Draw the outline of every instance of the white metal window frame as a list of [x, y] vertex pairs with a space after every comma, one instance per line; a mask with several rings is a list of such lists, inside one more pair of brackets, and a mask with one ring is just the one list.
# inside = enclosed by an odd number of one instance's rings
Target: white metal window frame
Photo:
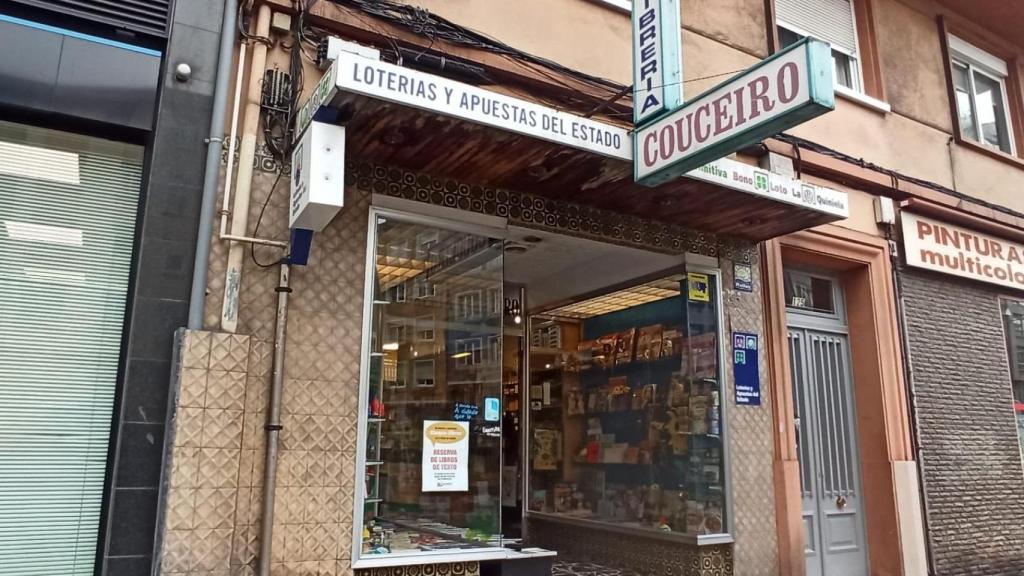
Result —
[[[1010, 149], [1009, 154], [1016, 155], [1016, 145], [1013, 132], [1006, 81], [1009, 75], [1009, 69], [1005, 61], [949, 33], [947, 37], [950, 54], [950, 67], [959, 64], [967, 69], [967, 73], [973, 120], [978, 132], [978, 139], [970, 138], [960, 130], [961, 137], [991, 149], [1004, 153], [999, 147], [986, 142], [981, 132], [981, 126], [976, 98], [977, 94], [974, 77], [974, 72], [986, 77], [999, 85], [1005, 118], [1002, 128], [1006, 133]], [[959, 116], [959, 108], [953, 111]]]
[[[376, 266], [375, 262], [378, 220], [388, 218], [499, 239], [505, 239], [508, 234], [507, 229], [463, 221], [458, 218], [466, 216], [451, 208], [436, 213], [451, 214], [453, 218], [409, 212], [402, 208], [410, 204], [375, 198], [368, 215], [364, 287], [363, 319], [360, 357], [356, 465], [353, 478], [356, 486], [361, 486], [364, 481], [366, 462], [366, 445], [368, 433], [368, 410], [364, 409], [369, 403], [370, 360]], [[351, 536], [352, 552], [352, 567], [356, 569], [466, 561], [466, 562], [508, 558], [518, 553], [505, 548], [483, 548], [471, 550], [437, 550], [363, 557], [361, 553], [362, 541], [363, 514], [365, 509], [365, 491], [356, 489], [353, 501], [353, 520]], [[436, 361], [431, 358], [423, 358], [418, 360], [434, 363], [436, 373]], [[412, 379], [416, 384], [414, 359]]]

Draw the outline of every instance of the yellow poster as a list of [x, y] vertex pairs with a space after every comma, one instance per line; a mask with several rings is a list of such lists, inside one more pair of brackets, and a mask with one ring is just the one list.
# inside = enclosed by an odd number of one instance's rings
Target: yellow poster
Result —
[[710, 295], [709, 278], [707, 274], [693, 273], [687, 273], [688, 297], [690, 301], [706, 302], [710, 302]]

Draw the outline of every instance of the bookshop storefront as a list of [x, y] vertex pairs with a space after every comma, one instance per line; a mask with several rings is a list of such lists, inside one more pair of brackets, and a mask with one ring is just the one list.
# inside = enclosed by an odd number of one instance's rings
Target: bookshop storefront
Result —
[[[351, 560], [356, 569], [455, 562], [579, 566], [679, 574], [745, 574], [776, 556], [769, 390], [761, 387], [765, 365], [758, 241], [846, 217], [846, 195], [768, 172], [738, 160], [724, 159], [652, 190], [633, 183], [626, 130], [435, 77], [343, 54], [325, 78], [336, 89], [322, 97], [323, 106], [354, 111], [346, 128], [348, 136], [347, 194], [367, 198], [365, 276], [358, 298], [363, 302], [355, 503]], [[423, 98], [445, 93], [448, 104], [388, 90], [388, 74], [407, 79], [395, 86], [424, 84]], [[481, 117], [450, 103], [490, 101], [490, 113]], [[506, 126], [495, 120], [507, 110], [537, 128]], [[409, 167], [443, 170], [447, 178]]]

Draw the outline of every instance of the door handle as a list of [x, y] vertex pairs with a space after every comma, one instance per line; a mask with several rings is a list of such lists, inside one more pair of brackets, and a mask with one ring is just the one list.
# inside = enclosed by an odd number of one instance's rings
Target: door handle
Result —
[[844, 509], [847, 504], [847, 499], [843, 496], [841, 495], [837, 497], [836, 501], [836, 505], [839, 510], [840, 510]]

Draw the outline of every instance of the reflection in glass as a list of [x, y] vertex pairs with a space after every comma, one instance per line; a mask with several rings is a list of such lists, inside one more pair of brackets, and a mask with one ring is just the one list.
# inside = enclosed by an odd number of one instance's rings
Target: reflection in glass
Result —
[[1024, 452], [1024, 303], [1004, 300], [1002, 306], [1004, 320], [1013, 396], [1013, 408], [1022, 452]]
[[975, 123], [974, 104], [971, 94], [971, 90], [967, 67], [957, 63], [953, 63], [953, 82], [956, 95], [956, 98], [960, 128], [963, 136], [975, 140], [979, 140], [977, 127]]
[[501, 398], [501, 314], [482, 307], [483, 295], [502, 291], [502, 243], [486, 237], [444, 230], [390, 218], [379, 218], [376, 223], [374, 286], [369, 364], [366, 413], [365, 476], [361, 555], [415, 554], [500, 545], [500, 468], [501, 422], [485, 420], [485, 400]]
[[976, 105], [983, 143], [997, 148], [1007, 153], [1011, 153], [1001, 82], [975, 71], [973, 76], [976, 93]]

